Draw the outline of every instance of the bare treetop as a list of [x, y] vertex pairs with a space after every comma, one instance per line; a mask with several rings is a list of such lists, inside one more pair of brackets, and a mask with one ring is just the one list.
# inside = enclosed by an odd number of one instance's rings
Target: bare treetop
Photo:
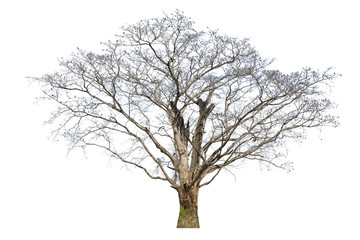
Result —
[[[284, 74], [277, 70], [269, 70], [272, 60], [262, 59], [258, 53], [249, 43], [248, 39], [239, 39], [222, 35], [213, 30], [199, 31], [195, 29], [193, 21], [177, 10], [176, 13], [126, 26], [121, 28], [121, 34], [116, 35], [116, 40], [103, 43], [104, 49], [101, 54], [78, 49], [70, 58], [60, 60], [61, 71], [33, 79], [41, 84], [46, 97], [56, 101], [59, 107], [53, 114], [49, 122], [61, 121], [60, 128], [55, 131], [56, 135], [66, 137], [71, 144], [70, 148], [92, 146], [100, 147], [115, 158], [144, 170], [149, 177], [168, 181], [179, 193], [180, 199], [192, 191], [197, 192], [200, 187], [209, 184], [222, 169], [238, 161], [258, 161], [263, 166], [268, 167], [273, 166], [290, 170], [291, 166], [285, 159], [286, 152], [283, 148], [288, 139], [300, 139], [304, 137], [306, 128], [337, 125], [336, 117], [326, 114], [335, 105], [326, 97], [325, 88], [338, 76], [330, 68], [323, 72], [305, 68], [298, 72]], [[211, 174], [207, 181], [202, 181], [207, 174]], [[186, 208], [190, 204], [179, 201]]]

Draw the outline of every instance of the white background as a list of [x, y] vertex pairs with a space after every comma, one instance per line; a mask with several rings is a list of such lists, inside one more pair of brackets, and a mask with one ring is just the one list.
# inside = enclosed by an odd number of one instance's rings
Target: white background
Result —
[[[360, 44], [359, 29], [360, 15], [355, 1], [318, 1], [314, 0], [290, 1], [225, 0], [217, 1], [198, 1], [194, 0], [168, 1], [105, 0], [97, 1], [12, 1], [1, 1], [0, 8], [0, 108], [0, 239], [92, 240], [135, 239], [197, 239], [201, 238], [218, 239], [360, 239], [360, 211], [359, 182], [360, 158], [358, 154], [360, 129], [358, 117], [359, 105], [359, 66]], [[335, 111], [340, 117], [340, 128], [312, 132], [304, 143], [289, 145], [289, 159], [295, 162], [295, 170], [288, 174], [280, 170], [262, 171], [255, 167], [242, 168], [236, 171], [236, 182], [231, 174], [222, 173], [212, 184], [200, 190], [199, 203], [200, 230], [179, 230], [175, 228], [178, 214], [177, 193], [165, 183], [148, 179], [142, 172], [135, 170], [130, 171], [115, 162], [109, 162], [106, 156], [99, 154], [90, 154], [87, 158], [76, 152], [66, 157], [66, 147], [64, 142], [54, 143], [47, 139], [51, 128], [43, 125], [51, 109], [51, 104], [33, 104], [34, 100], [40, 93], [35, 84], [30, 86], [25, 76], [37, 76], [54, 71], [57, 67], [57, 58], [66, 57], [77, 47], [96, 50], [100, 48], [99, 42], [112, 39], [123, 23], [133, 23], [142, 19], [161, 16], [163, 11], [170, 13], [177, 8], [195, 20], [198, 27], [209, 27], [233, 36], [248, 37], [264, 57], [274, 57], [278, 60], [273, 66], [287, 72], [310, 66], [322, 69], [333, 65], [343, 76], [336, 83], [332, 95], [340, 107]]]

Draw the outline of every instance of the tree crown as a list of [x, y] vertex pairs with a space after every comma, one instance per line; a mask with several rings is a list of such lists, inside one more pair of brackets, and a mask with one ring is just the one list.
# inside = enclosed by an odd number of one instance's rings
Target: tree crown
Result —
[[[55, 101], [59, 105], [48, 122], [61, 121], [60, 127], [55, 130], [56, 136], [64, 136], [70, 143], [70, 149], [77, 147], [95, 146], [103, 149], [113, 157], [144, 170], [149, 177], [168, 181], [174, 189], [180, 186], [206, 185], [212, 181], [222, 169], [236, 162], [256, 160], [263, 166], [268, 167], [273, 166], [290, 170], [292, 166], [284, 159], [285, 153], [283, 149], [287, 139], [303, 139], [307, 128], [326, 126], [337, 126], [337, 118], [326, 113], [336, 105], [328, 99], [324, 90], [338, 75], [330, 68], [322, 72], [307, 68], [288, 74], [268, 68], [272, 61], [261, 57], [254, 47], [250, 45], [248, 39], [239, 39], [223, 35], [214, 30], [199, 31], [194, 28], [194, 22], [179, 11], [175, 13], [125, 26], [121, 30], [115, 41], [103, 42], [104, 48], [102, 54], [78, 49], [69, 59], [60, 59], [61, 69], [57, 72], [32, 79], [41, 84], [45, 97]], [[214, 173], [207, 182], [201, 182], [209, 173]]]

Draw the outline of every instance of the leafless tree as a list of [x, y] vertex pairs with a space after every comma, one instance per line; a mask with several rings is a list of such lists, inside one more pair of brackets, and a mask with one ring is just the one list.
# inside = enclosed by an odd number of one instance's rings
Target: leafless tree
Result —
[[60, 59], [60, 71], [31, 79], [41, 85], [45, 98], [55, 101], [58, 106], [48, 122], [60, 121], [60, 127], [54, 131], [55, 135], [64, 137], [70, 142], [70, 148], [94, 146], [102, 149], [113, 157], [142, 170], [151, 178], [166, 181], [178, 192], [180, 207], [178, 227], [199, 227], [197, 210], [199, 189], [209, 184], [226, 167], [246, 161], [258, 161], [262, 167], [275, 167], [291, 170], [291, 164], [286, 161], [284, 147], [288, 139], [303, 139], [307, 128], [337, 125], [337, 118], [326, 113], [335, 105], [327, 97], [326, 89], [337, 76], [331, 68], [323, 72], [309, 68], [288, 74], [268, 69], [271, 60], [261, 58], [249, 41], [222, 35], [212, 30], [198, 31], [193, 28], [194, 22], [179, 11], [175, 13], [125, 26], [115, 40], [103, 43], [104, 49], [101, 54], [78, 49], [69, 59]]

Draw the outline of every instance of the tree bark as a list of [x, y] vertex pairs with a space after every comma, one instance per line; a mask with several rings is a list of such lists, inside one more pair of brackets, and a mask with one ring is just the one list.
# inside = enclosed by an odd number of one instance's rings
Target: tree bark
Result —
[[198, 196], [199, 188], [200, 187], [196, 186], [191, 187], [191, 189], [187, 189], [185, 185], [182, 189], [178, 189], [179, 200], [180, 206], [179, 218], [178, 219], [177, 228], [200, 228], [198, 214]]

